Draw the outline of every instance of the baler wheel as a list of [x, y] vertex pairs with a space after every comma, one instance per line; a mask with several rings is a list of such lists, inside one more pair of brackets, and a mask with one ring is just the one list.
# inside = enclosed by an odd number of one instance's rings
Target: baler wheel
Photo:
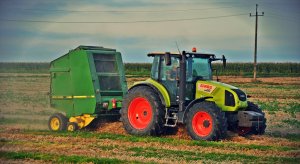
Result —
[[188, 111], [186, 118], [186, 127], [189, 135], [195, 140], [214, 140], [212, 141], [223, 139], [227, 136], [227, 120], [225, 116], [225, 113], [221, 111], [221, 109], [217, 107], [215, 103], [211, 102], [201, 102], [193, 105]]
[[77, 131], [79, 128], [78, 124], [74, 122], [68, 122], [67, 126], [67, 130], [70, 131]]
[[59, 113], [56, 113], [54, 114], [50, 117], [48, 122], [48, 126], [51, 131], [61, 131], [66, 130], [68, 120], [63, 114]]

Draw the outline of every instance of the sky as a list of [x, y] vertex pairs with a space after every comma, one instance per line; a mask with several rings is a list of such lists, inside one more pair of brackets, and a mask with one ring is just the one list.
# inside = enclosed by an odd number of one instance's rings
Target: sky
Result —
[[255, 14], [255, 5], [258, 4], [258, 13], [264, 12], [264, 16], [258, 17], [258, 43], [257, 62], [300, 62], [300, 0], [177, 0], [71, 0], [67, 1], [55, 0], [0, 0], [0, 62], [49, 62], [63, 55], [80, 45], [101, 46], [109, 48], [113, 48], [122, 53], [123, 61], [127, 63], [136, 62], [143, 63], [153, 61], [146, 54], [150, 52], [176, 52], [185, 50], [190, 51], [195, 46], [198, 52], [213, 53], [217, 56], [225, 55], [228, 62], [253, 62], [255, 27], [255, 17], [250, 17], [249, 13]]

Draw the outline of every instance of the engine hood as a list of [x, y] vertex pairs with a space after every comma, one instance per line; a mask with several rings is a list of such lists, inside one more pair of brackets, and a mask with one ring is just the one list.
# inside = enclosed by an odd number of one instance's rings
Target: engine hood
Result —
[[[235, 111], [239, 109], [247, 107], [247, 95], [242, 91], [238, 88], [234, 86], [228, 84], [215, 81], [207, 80], [198, 80], [196, 84], [196, 93], [195, 98], [209, 97], [213, 97], [210, 100], [215, 102], [223, 111]], [[229, 102], [228, 94], [231, 98]]]
[[[204, 81], [208, 84], [209, 84], [213, 85], [217, 87], [221, 87], [225, 89], [240, 89], [236, 87], [225, 83], [214, 81], [210, 80], [208, 81]], [[203, 80], [202, 82], [204, 82]]]
[[240, 89], [236, 87], [228, 84], [215, 81], [208, 80], [206, 81], [201, 81], [201, 80], [197, 82], [197, 90], [199, 90], [204, 92], [211, 93], [215, 91], [215, 89], [221, 89], [225, 90]]

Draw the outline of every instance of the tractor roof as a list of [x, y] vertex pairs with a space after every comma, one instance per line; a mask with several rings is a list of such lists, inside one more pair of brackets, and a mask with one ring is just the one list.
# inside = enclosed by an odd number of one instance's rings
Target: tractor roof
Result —
[[164, 55], [168, 53], [172, 55], [176, 55], [180, 56], [181, 54], [177, 52], [152, 52], [147, 54], [149, 55], [147, 56], [155, 56], [160, 55]]
[[[191, 55], [195, 57], [204, 58], [215, 58], [215, 55], [213, 54], [200, 53], [194, 52], [185, 52], [186, 55]], [[169, 54], [173, 56], [178, 57], [180, 58], [183, 52], [181, 54], [177, 52], [151, 52], [153, 53], [148, 53], [148, 56], [151, 57], [162, 55]]]

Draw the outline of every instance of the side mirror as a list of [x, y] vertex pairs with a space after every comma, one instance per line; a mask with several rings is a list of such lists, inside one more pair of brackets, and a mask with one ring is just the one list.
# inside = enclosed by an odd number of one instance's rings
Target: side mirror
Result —
[[223, 66], [225, 69], [226, 65], [226, 59], [224, 55], [222, 55]]
[[171, 64], [171, 56], [169, 52], [166, 52], [164, 58], [165, 56], [165, 64], [168, 66], [172, 65]]

